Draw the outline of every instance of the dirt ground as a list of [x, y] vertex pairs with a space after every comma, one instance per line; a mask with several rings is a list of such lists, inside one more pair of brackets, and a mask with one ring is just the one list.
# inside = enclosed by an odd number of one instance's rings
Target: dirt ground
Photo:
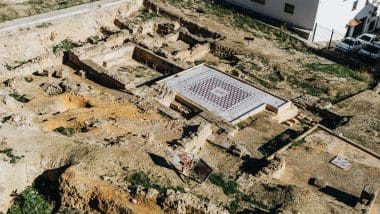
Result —
[[66, 8], [78, 5], [96, 1], [97, 0], [88, 0], [72, 1], [74, 0], [66, 1], [50, 0], [46, 1], [34, 0], [15, 0], [17, 1], [9, 0], [0, 0], [0, 23], [3, 22], [8, 21], [19, 18], [24, 17], [35, 15], [52, 11]]
[[[280, 182], [295, 184], [309, 188], [313, 188], [309, 184], [310, 178], [315, 178], [323, 180], [331, 188], [337, 190], [336, 192], [342, 191], [344, 194], [333, 193], [333, 191], [322, 192], [331, 197], [336, 199], [341, 202], [349, 205], [355, 203], [355, 198], [360, 196], [362, 190], [365, 185], [369, 184], [377, 186], [380, 184], [377, 178], [380, 164], [379, 159], [365, 152], [322, 130], [318, 129], [301, 140], [303, 144], [295, 144], [282, 154], [286, 162], [286, 166], [284, 170], [278, 178]], [[330, 163], [337, 155], [346, 158], [350, 163], [349, 168], [345, 170], [337, 167]]]
[[[154, 88], [146, 85], [127, 92], [110, 89], [79, 75], [79, 71], [62, 64], [63, 52], [53, 53], [53, 47], [66, 37], [85, 47], [109, 46], [100, 51], [114, 51], [118, 48], [102, 41], [90, 45], [83, 36], [73, 32], [57, 35], [57, 39], [48, 39], [51, 34], [67, 24], [62, 21], [20, 32], [23, 41], [32, 40], [26, 54], [19, 52], [26, 43], [11, 50], [0, 59], [7, 75], [1, 76], [0, 97], [0, 133], [1, 147], [0, 160], [0, 170], [9, 177], [18, 177], [19, 181], [0, 178], [0, 210], [5, 212], [12, 203], [10, 193], [15, 189], [20, 193], [40, 175], [47, 171], [67, 166], [60, 178], [61, 206], [85, 212], [102, 212], [117, 213], [131, 211], [137, 213], [177, 213], [181, 205], [215, 213], [217, 209], [222, 213], [254, 212], [315, 213], [355, 213], [353, 207], [313, 189], [307, 184], [310, 177], [320, 177], [327, 180], [333, 187], [358, 197], [364, 185], [368, 183], [378, 185], [379, 161], [325, 133], [319, 132], [305, 138], [306, 143], [287, 150], [284, 154], [287, 166], [281, 177], [274, 181], [256, 177], [255, 173], [267, 164], [266, 157], [277, 150], [280, 145], [309, 128], [311, 122], [295, 119], [290, 123], [277, 124], [273, 112], [265, 111], [247, 119], [236, 125], [226, 124], [232, 133], [228, 133], [220, 121], [212, 121], [202, 113], [191, 118], [179, 117], [174, 119], [162, 112], [162, 105], [155, 99]], [[127, 41], [143, 47], [157, 55], [186, 68], [202, 63], [207, 63], [278, 96], [290, 100], [303, 95], [311, 95], [323, 102], [334, 102], [368, 88], [374, 81], [373, 77], [364, 71], [353, 71], [317, 56], [297, 42], [266, 28], [246, 17], [200, 0], [172, 1], [158, 3], [164, 8], [200, 25], [207, 23], [207, 33], [220, 34], [223, 39], [212, 40], [201, 35], [190, 35], [207, 42], [192, 45], [180, 39], [178, 33], [158, 33], [157, 25], [181, 27], [180, 21], [143, 9], [127, 17], [114, 17], [110, 11], [103, 14], [106, 21], [93, 26], [78, 22], [74, 29], [99, 36], [102, 23], [115, 34], [122, 32], [121, 46]], [[168, 151], [177, 140], [187, 137], [189, 127], [200, 122], [210, 122], [213, 130], [213, 136], [206, 142], [230, 141], [248, 151], [249, 156], [240, 157], [217, 143], [206, 143], [196, 155], [209, 164], [213, 170], [212, 175], [206, 182], [200, 183], [179, 176], [169, 163], [170, 157]], [[355, 140], [359, 139], [366, 146], [377, 151], [379, 115], [377, 97], [370, 92], [362, 92], [363, 96], [356, 96], [335, 105], [333, 110], [348, 116], [357, 112], [349, 124], [339, 129], [346, 136]], [[0, 21], [13, 18], [62, 8], [57, 2], [48, 1], [42, 4], [20, 1], [1, 1]], [[149, 62], [134, 62], [129, 68], [128, 59], [107, 69], [117, 74], [136, 85], [163, 75], [149, 66]], [[157, 201], [141, 194], [151, 188], [145, 188], [136, 193], [131, 190], [131, 176], [143, 172], [149, 179], [149, 185], [161, 191], [159, 195], [167, 196]], [[342, 171], [328, 162], [339, 153], [351, 159], [352, 167], [347, 171]], [[43, 72], [48, 60], [57, 62], [56, 70], [65, 69], [65, 74], [60, 78]], [[17, 68], [19, 58], [9, 61], [13, 56], [23, 58], [21, 67], [36, 64], [32, 73]], [[17, 43], [15, 33], [4, 36], [5, 40]], [[127, 25], [123, 29], [112, 24], [115, 18]], [[300, 111], [312, 118], [318, 120], [318, 116], [311, 113]], [[246, 186], [236, 184], [239, 179], [250, 184]], [[248, 43], [243, 37], [254, 37], [254, 41]], [[182, 30], [191, 31], [191, 27], [182, 26]], [[169, 200], [182, 194], [184, 198]], [[44, 35], [40, 41], [24, 38], [39, 38]], [[224, 47], [223, 52], [213, 46]], [[201, 6], [206, 14], [198, 11]], [[67, 1], [68, 7], [75, 2]], [[176, 188], [175, 194], [169, 193]]]
[[[365, 89], [373, 82], [373, 77], [369, 74], [363, 71], [353, 71], [318, 56], [303, 48], [301, 44], [288, 38], [282, 40], [283, 35], [278, 35], [273, 31], [246, 16], [231, 11], [215, 4], [199, 0], [176, 1], [174, 0], [168, 2], [176, 6], [169, 10], [178, 11], [190, 19], [200, 23], [207, 23], [207, 27], [211, 30], [220, 33], [227, 37], [219, 43], [232, 48], [241, 60], [237, 64], [227, 68], [225, 71], [246, 80], [255, 85], [268, 89], [272, 92], [287, 99], [291, 99], [306, 94], [318, 97], [324, 101], [335, 101]], [[196, 11], [200, 7], [206, 14], [199, 15]], [[254, 41], [247, 42], [244, 38], [253, 37]], [[226, 62], [226, 58], [218, 57], [222, 62]]]
[[339, 114], [339, 115], [346, 116], [350, 118], [349, 122], [345, 125], [338, 128], [338, 131], [349, 138], [364, 146], [369, 148], [378, 153], [380, 152], [380, 108], [379, 110], [380, 102], [380, 96], [373, 91], [367, 90], [352, 97], [336, 104], [331, 110]]

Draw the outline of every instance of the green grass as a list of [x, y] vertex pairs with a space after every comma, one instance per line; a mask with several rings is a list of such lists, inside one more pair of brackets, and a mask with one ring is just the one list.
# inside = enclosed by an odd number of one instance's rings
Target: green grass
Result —
[[35, 27], [39, 28], [46, 28], [52, 25], [53, 24], [49, 22], [45, 22], [45, 23], [40, 24]]
[[209, 61], [205, 60], [198, 60], [194, 61], [194, 63], [195, 65], [199, 65], [204, 63], [209, 65], [213, 65], [215, 66], [218, 65], [214, 62]]
[[[92, 2], [98, 0], [69, 0], [61, 1], [55, 0], [57, 1], [37, 0], [31, 0], [20, 3], [0, 3], [0, 9], [2, 9], [0, 13], [0, 22], [8, 21], [11, 20], [27, 16], [31, 16], [56, 10], [70, 7], [86, 3]], [[36, 26], [39, 27], [45, 27], [43, 26]]]
[[229, 206], [227, 208], [230, 213], [238, 213], [240, 206], [241, 202], [245, 202], [259, 208], [267, 210], [268, 206], [261, 202], [256, 200], [250, 196], [241, 192], [238, 188], [238, 184], [230, 177], [228, 177], [222, 174], [211, 174], [209, 177], [209, 181], [213, 184], [222, 188], [225, 195], [229, 196], [233, 196], [234, 200], [230, 202]]
[[28, 103], [30, 100], [29, 99], [24, 96], [26, 95], [21, 95], [16, 92], [13, 93], [8, 95], [14, 98], [16, 100], [22, 103]]
[[24, 77], [24, 80], [29, 83], [32, 82], [33, 82], [33, 78], [31, 77]]
[[7, 148], [3, 150], [0, 150], [0, 153], [4, 154], [9, 158], [10, 158], [9, 162], [12, 164], [15, 164], [17, 161], [18, 160], [22, 159], [24, 156], [25, 155], [19, 156], [13, 154], [13, 149], [9, 148]]
[[3, 66], [9, 71], [15, 70], [16, 69], [27, 63], [33, 62], [32, 61], [32, 59], [28, 59], [30, 60], [19, 61], [15, 62], [17, 65], [12, 66], [7, 63]]
[[304, 119], [300, 118], [301, 119], [298, 119], [300, 123], [300, 125], [306, 127], [304, 126], [309, 126], [312, 124], [310, 122]]
[[235, 214], [233, 213], [238, 213], [240, 205], [243, 202], [245, 202], [259, 208], [267, 210], [268, 208], [268, 206], [261, 202], [254, 199], [248, 195], [240, 193], [233, 199], [235, 200], [231, 201], [227, 209], [228, 209], [229, 212]]
[[210, 182], [217, 186], [222, 187], [224, 194], [229, 195], [234, 194], [239, 192], [237, 183], [232, 179], [230, 177], [226, 177], [221, 174], [211, 174], [209, 177]]
[[302, 88], [306, 93], [307, 94], [318, 97], [322, 97], [322, 95], [327, 94], [329, 94], [328, 93], [330, 89], [327, 87], [326, 87], [314, 82], [312, 82], [298, 78], [295, 76], [290, 76], [288, 79], [289, 82], [294, 85], [298, 87], [298, 88]]
[[53, 205], [46, 199], [41, 195], [32, 187], [27, 187], [22, 193], [17, 196], [14, 203], [7, 213], [10, 214], [51, 214], [53, 209]]
[[143, 9], [145, 10], [142, 10], [140, 14], [139, 13], [138, 18], [140, 18], [140, 21], [145, 22], [153, 19], [154, 18], [160, 16], [157, 13], [148, 11], [149, 10]]
[[130, 175], [129, 179], [130, 185], [134, 187], [141, 186], [145, 188], [150, 188], [152, 187], [152, 183], [149, 177], [146, 173], [142, 172], [137, 172]]
[[302, 140], [300, 140], [292, 142], [291, 147], [292, 148], [298, 147], [299, 146], [303, 144], [304, 143], [306, 142]]
[[229, 213], [233, 213], [231, 214], [237, 213], [238, 209], [239, 209], [240, 203], [241, 201], [237, 198], [234, 199], [234, 200], [230, 202], [228, 209]]
[[254, 78], [254, 82], [255, 81], [266, 88], [271, 89], [277, 89], [276, 85], [274, 84], [276, 83], [270, 82], [261, 78], [255, 76]]
[[309, 63], [304, 65], [305, 69], [309, 71], [314, 71], [321, 72], [337, 76], [339, 77], [350, 78], [361, 81], [368, 82], [369, 80], [367, 76], [362, 73], [361, 72], [352, 70], [342, 65], [336, 64], [325, 64], [317, 62], [315, 63]]
[[219, 21], [227, 25], [231, 26], [247, 31], [251, 32], [255, 37], [262, 37], [264, 34], [264, 37], [270, 40], [274, 40], [278, 42], [281, 48], [288, 50], [292, 49], [303, 52], [308, 53], [308, 48], [300, 41], [290, 36], [285, 26], [278, 29], [259, 21], [232, 8], [224, 6], [218, 3], [218, 1], [212, 0], [168, 0], [171, 4], [182, 7], [195, 10], [202, 10], [204, 13], [214, 15], [219, 18]]
[[241, 197], [242, 200], [257, 207], [265, 209], [269, 209], [267, 208], [269, 207], [260, 201], [254, 199], [248, 195], [242, 194]]
[[75, 128], [65, 127], [59, 127], [53, 130], [54, 131], [66, 136], [71, 136], [75, 134], [76, 133], [76, 129]]
[[80, 45], [68, 39], [64, 40], [53, 47], [53, 53], [57, 53], [61, 51], [65, 52], [69, 51], [74, 48], [79, 47]]
[[135, 172], [129, 176], [126, 180], [129, 184], [129, 187], [132, 188], [136, 188], [140, 186], [144, 188], [153, 188], [157, 190], [161, 193], [167, 193], [165, 192], [169, 189], [172, 189], [179, 192], [185, 192], [184, 188], [180, 186], [172, 187], [168, 187], [153, 183], [150, 178], [149, 175], [144, 172], [140, 171], [136, 172]]

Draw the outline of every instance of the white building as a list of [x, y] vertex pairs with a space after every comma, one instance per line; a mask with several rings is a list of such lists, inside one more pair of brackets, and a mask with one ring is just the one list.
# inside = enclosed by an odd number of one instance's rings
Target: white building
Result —
[[377, 8], [379, 0], [225, 0], [225, 1], [261, 15], [281, 21], [288, 24], [288, 26], [299, 29], [308, 33], [308, 39], [317, 42], [330, 40], [332, 34], [334, 40], [342, 38], [346, 36], [356, 36], [366, 32], [370, 32], [380, 27]]

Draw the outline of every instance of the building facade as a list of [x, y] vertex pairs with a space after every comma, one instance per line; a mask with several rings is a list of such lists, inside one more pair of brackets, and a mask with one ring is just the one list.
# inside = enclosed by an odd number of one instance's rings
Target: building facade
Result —
[[374, 31], [380, 27], [377, 7], [380, 2], [380, 0], [224, 0], [240, 7], [261, 15], [278, 20], [285, 23], [290, 27], [306, 32], [310, 41], [319, 42], [328, 41], [332, 38], [334, 40], [340, 39], [346, 36], [356, 36], [366, 32], [370, 32]]

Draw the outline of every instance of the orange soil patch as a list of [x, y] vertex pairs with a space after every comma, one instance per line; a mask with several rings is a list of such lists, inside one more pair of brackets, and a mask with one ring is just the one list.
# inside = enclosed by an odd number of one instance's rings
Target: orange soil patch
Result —
[[161, 115], [156, 112], [143, 112], [130, 102], [126, 101], [102, 101], [97, 99], [93, 97], [89, 97], [87, 100], [80, 96], [70, 95], [63, 95], [56, 98], [64, 107], [65, 111], [61, 113], [54, 115], [50, 118], [47, 119], [47, 121], [43, 122], [43, 126], [51, 130], [53, 130], [58, 127], [83, 127], [85, 122], [94, 119], [102, 120], [106, 119], [117, 118], [126, 118], [130, 120], [148, 120], [152, 121], [165, 119]]
[[[137, 203], [132, 203], [131, 201], [132, 197], [128, 192], [116, 187], [111, 185], [106, 182], [86, 176], [82, 176], [77, 174], [74, 169], [68, 169], [62, 176], [63, 181], [66, 185], [63, 187], [64, 191], [70, 191], [77, 192], [74, 189], [79, 187], [83, 189], [77, 193], [80, 193], [76, 196], [84, 200], [97, 199], [99, 203], [97, 208], [103, 211], [109, 210], [109, 205], [114, 204], [116, 209], [118, 206], [122, 207], [126, 207], [134, 211], [134, 213], [148, 214], [155, 213], [163, 213], [160, 206], [157, 205], [154, 201], [146, 200], [141, 199], [137, 198]], [[110, 213], [116, 213], [111, 211]]]

